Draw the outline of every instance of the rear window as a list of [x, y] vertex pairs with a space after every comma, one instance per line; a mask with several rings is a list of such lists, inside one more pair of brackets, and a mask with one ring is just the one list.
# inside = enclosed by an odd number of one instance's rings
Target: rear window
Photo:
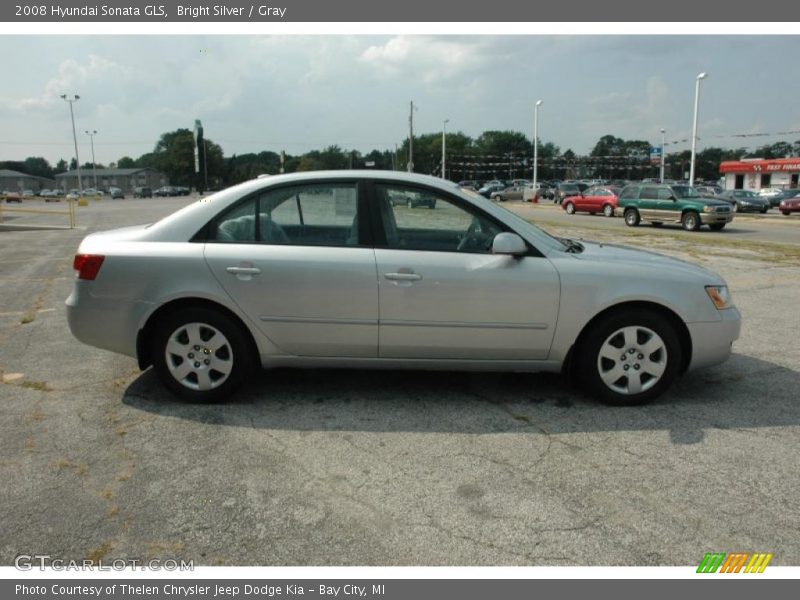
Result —
[[636, 199], [638, 196], [638, 187], [634, 185], [635, 186], [628, 186], [623, 189], [619, 196], [619, 200], [625, 200]]

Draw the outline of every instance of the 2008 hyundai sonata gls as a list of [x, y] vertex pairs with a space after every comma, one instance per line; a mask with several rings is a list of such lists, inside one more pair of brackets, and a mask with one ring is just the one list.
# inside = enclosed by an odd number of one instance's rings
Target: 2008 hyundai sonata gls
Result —
[[[250, 181], [203, 199], [154, 224], [93, 234], [83, 239], [74, 262], [78, 277], [67, 303], [70, 329], [82, 342], [137, 358], [142, 369], [152, 365], [169, 390], [193, 401], [217, 401], [231, 394], [254, 367], [302, 366], [533, 371], [569, 370], [595, 395], [612, 404], [635, 404], [657, 397], [684, 371], [725, 361], [740, 330], [740, 314], [732, 305], [726, 283], [716, 274], [679, 260], [628, 248], [555, 238], [502, 208], [440, 179], [391, 172], [343, 171], [278, 176]], [[431, 208], [414, 208], [414, 198], [434, 199]]]

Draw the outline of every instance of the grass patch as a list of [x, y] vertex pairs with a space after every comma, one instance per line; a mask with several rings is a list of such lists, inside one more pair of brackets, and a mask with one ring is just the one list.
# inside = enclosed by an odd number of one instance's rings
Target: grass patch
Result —
[[634, 244], [636, 239], [646, 237], [650, 246], [674, 246], [675, 242], [680, 243], [679, 250], [695, 258], [701, 258], [705, 255], [712, 255], [761, 261], [795, 266], [800, 264], [800, 245], [719, 237], [706, 237], [702, 231], [693, 233], [678, 231], [669, 231], [662, 228], [657, 235], [652, 235], [652, 229], [646, 226], [642, 229], [636, 228], [627, 228], [622, 234], [617, 228], [607, 227], [589, 227], [578, 225], [565, 226], [563, 223], [544, 219], [527, 219], [530, 223], [560, 232], [575, 231], [584, 232], [585, 237], [600, 242], [619, 243], [631, 238]]
[[29, 389], [33, 389], [38, 391], [47, 392], [54, 391], [46, 382], [34, 381], [27, 381], [27, 380], [15, 385], [21, 387]]

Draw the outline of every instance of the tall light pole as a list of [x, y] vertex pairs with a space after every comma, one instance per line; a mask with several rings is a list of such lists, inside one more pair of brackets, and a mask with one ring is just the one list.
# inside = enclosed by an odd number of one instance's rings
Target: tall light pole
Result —
[[534, 199], [538, 194], [537, 190], [538, 168], [538, 115], [539, 107], [543, 104], [543, 100], [539, 100], [535, 103], [534, 110], [534, 137], [533, 141], [534, 145], [534, 154], [533, 177], [533, 187]]
[[695, 170], [696, 148], [699, 101], [700, 84], [701, 80], [707, 77], [707, 72], [702, 72], [696, 76], [696, 88], [694, 106], [693, 126], [691, 150], [691, 158], [689, 180], [689, 185], [694, 186]]
[[661, 153], [660, 172], [660, 183], [664, 184], [665, 168], [665, 129], [661, 127], [660, 131], [662, 135]]
[[413, 153], [413, 121], [414, 103], [412, 100], [410, 103], [409, 126], [409, 151], [407, 167], [408, 172], [414, 172]]
[[93, 137], [98, 133], [96, 129], [91, 131], [87, 130], [85, 132], [90, 138], [91, 147], [92, 155], [92, 164], [94, 185], [94, 189], [97, 190], [98, 187], [97, 182], [96, 170], [94, 149], [93, 144]]
[[74, 144], [76, 163], [79, 189], [82, 194], [83, 189], [82, 182], [80, 164], [74, 118], [73, 103], [79, 100], [80, 96], [76, 95], [69, 97], [65, 94], [59, 96], [64, 100], [69, 103]]
[[442, 178], [446, 180], [446, 125], [449, 121], [449, 119], [445, 119], [443, 122], [442, 139]]

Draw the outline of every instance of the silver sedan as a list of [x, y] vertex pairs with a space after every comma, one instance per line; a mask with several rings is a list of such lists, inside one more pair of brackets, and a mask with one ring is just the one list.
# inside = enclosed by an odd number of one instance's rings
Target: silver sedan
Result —
[[[153, 224], [93, 234], [83, 240], [73, 263], [77, 273], [67, 312], [72, 334], [85, 343], [137, 358], [142, 370], [152, 365], [168, 389], [191, 401], [216, 401], [228, 397], [256, 367], [326, 367], [563, 372], [581, 381], [592, 395], [613, 404], [638, 404], [656, 398], [684, 371], [726, 361], [740, 330], [740, 316], [731, 301], [725, 281], [708, 270], [675, 259], [622, 247], [553, 237], [500, 206], [438, 178], [389, 172], [345, 171], [286, 175], [252, 180], [200, 200]], [[411, 193], [436, 199], [436, 210], [421, 211], [391, 202], [394, 197]]]

